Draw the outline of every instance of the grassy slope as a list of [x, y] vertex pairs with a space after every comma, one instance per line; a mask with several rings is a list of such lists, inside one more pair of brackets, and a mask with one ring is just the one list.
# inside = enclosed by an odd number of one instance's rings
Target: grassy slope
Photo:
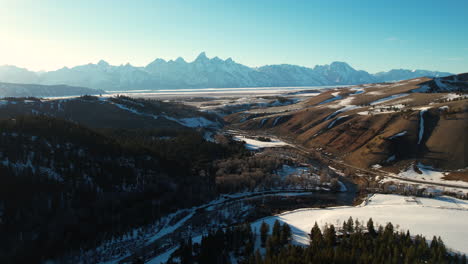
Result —
[[[247, 130], [267, 130], [275, 134], [292, 138], [310, 148], [323, 148], [334, 155], [360, 167], [368, 167], [373, 164], [384, 163], [391, 155], [396, 155], [397, 160], [386, 165], [397, 165], [401, 161], [418, 160], [426, 164], [445, 169], [459, 169], [468, 166], [467, 154], [468, 148], [466, 135], [468, 120], [468, 99], [455, 101], [444, 102], [449, 93], [411, 93], [411, 91], [432, 81], [426, 77], [405, 81], [392, 84], [380, 84], [360, 86], [366, 91], [362, 94], [350, 95], [356, 91], [348, 88], [327, 91], [308, 100], [303, 109], [283, 113], [250, 115], [244, 112], [227, 116], [225, 120]], [[405, 93], [409, 95], [377, 105], [389, 107], [393, 105], [400, 105], [401, 110], [380, 112], [368, 104], [390, 96]], [[326, 120], [332, 114], [347, 104], [339, 105], [343, 101], [338, 100], [324, 104], [319, 103], [333, 98], [332, 92], [350, 101], [347, 105], [357, 105], [356, 109], [340, 113]], [[425, 123], [424, 134], [421, 144], [418, 144], [420, 121], [420, 111], [424, 107], [430, 108], [424, 115]], [[390, 140], [388, 138], [402, 131], [407, 131], [405, 136]], [[439, 110], [443, 106], [449, 106], [449, 113]], [[343, 117], [335, 122], [333, 126], [329, 127], [336, 117]], [[362, 115], [366, 111], [374, 111], [374, 114]]]

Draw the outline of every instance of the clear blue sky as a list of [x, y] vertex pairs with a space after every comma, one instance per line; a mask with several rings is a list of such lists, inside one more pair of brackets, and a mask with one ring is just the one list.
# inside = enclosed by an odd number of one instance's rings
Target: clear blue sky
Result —
[[468, 72], [468, 0], [433, 1], [427, 0], [358, 1], [344, 0], [313, 1], [239, 0], [234, 1], [196, 0], [139, 1], [107, 0], [0, 0], [0, 65], [9, 64], [36, 70], [49, 70], [93, 62], [103, 59], [112, 64], [123, 64], [129, 62], [133, 65], [143, 66], [157, 58], [174, 59], [180, 56], [189, 61], [193, 60], [201, 51], [205, 51], [209, 57], [218, 56], [223, 59], [231, 57], [237, 62], [252, 66], [283, 63], [296, 64], [310, 67], [319, 64], [327, 64], [333, 61], [346, 61], [356, 68], [374, 72], [396, 68], [440, 70], [457, 73]]

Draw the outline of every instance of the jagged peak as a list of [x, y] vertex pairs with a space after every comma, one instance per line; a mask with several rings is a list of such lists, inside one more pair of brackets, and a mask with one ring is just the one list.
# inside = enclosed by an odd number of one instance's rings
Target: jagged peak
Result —
[[186, 62], [182, 57], [178, 57], [175, 61], [175, 62], [182, 63], [186, 63]]
[[196, 61], [201, 61], [208, 60], [208, 57], [207, 57], [205, 52], [201, 52], [197, 57], [195, 60]]
[[223, 62], [223, 60], [216, 56], [213, 58], [212, 59], [213, 61], [222, 62]]
[[150, 67], [151, 66], [164, 64], [167, 62], [164, 59], [158, 58], [156, 59], [147, 65], [146, 67]]
[[337, 67], [352, 68], [348, 63], [340, 61], [335, 61], [331, 63], [330, 66], [331, 67]]
[[155, 59], [152, 63], [149, 64], [156, 63], [166, 63], [166, 60], [159, 58]]
[[97, 64], [99, 66], [109, 66], [109, 63], [104, 60], [101, 59]]

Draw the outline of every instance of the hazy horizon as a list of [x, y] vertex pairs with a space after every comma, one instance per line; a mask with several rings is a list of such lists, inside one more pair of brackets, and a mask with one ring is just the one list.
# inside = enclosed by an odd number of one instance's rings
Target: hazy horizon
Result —
[[[73, 68], [79, 66], [87, 65], [92, 64], [96, 65], [100, 62], [103, 61], [107, 63], [111, 66], [123, 66], [129, 64], [134, 67], [142, 67], [142, 68], [146, 66], [157, 59], [162, 59], [166, 61], [166, 62], [170, 61], [174, 61], [179, 58], [182, 58], [185, 62], [190, 63], [195, 61], [197, 57], [202, 53], [207, 53], [205, 52], [199, 52], [192, 60], [188, 60], [180, 56], [175, 58], [164, 59], [159, 57], [155, 58], [148, 63], [143, 65], [136, 65], [130, 62], [123, 63], [119, 64], [115, 64], [109, 63], [109, 61], [105, 59], [100, 59], [97, 61], [92, 61], [87, 63], [68, 66], [64, 66], [48, 70], [39, 70], [29, 69], [29, 68], [11, 64], [4, 64], [0, 66], [12, 66], [29, 70], [36, 73], [47, 72], [55, 71], [64, 68]], [[290, 65], [295, 65], [303, 67], [312, 68], [316, 66], [323, 65], [328, 65], [334, 62], [342, 62], [340, 61], [331, 61], [327, 63], [323, 64], [318, 64], [311, 66], [307, 66], [295, 64], [285, 63], [269, 64], [254, 66], [247, 65], [242, 63], [231, 57], [221, 58], [218, 56], [211, 56], [208, 54], [205, 55], [210, 59], [212, 59], [216, 57], [222, 60], [232, 59], [234, 62], [253, 68], [272, 65], [279, 65], [283, 64]], [[342, 61], [346, 63], [352, 67], [357, 70], [363, 70], [368, 72], [371, 74], [375, 74], [381, 72], [386, 72], [392, 70], [396, 70], [400, 69], [407, 70], [419, 70], [438, 71], [443, 72], [442, 70], [434, 69], [425, 69], [419, 68], [421, 69], [399, 68], [391, 68], [384, 70], [376, 72], [372, 72], [365, 69], [358, 68], [354, 66], [352, 62]], [[458, 74], [468, 72], [468, 70], [461, 72], [452, 72], [450, 73]]]
[[435, 1], [414, 1], [408, 2], [401, 0], [383, 3], [372, 1], [351, 2], [299, 1], [292, 3], [284, 1], [238, 1], [230, 3], [209, 0], [193, 2], [183, 1], [137, 1], [122, 1], [117, 5], [112, 1], [64, 1], [48, 0], [40, 1], [24, 0], [14, 1], [0, 0], [0, 29], [3, 33], [0, 42], [0, 65], [13, 65], [35, 71], [46, 71], [98, 62], [101, 58], [113, 65], [130, 64], [143, 67], [158, 57], [167, 60], [183, 57], [187, 61], [192, 61], [201, 51], [225, 59], [231, 57], [237, 62], [252, 67], [275, 64], [290, 64], [312, 67], [338, 61], [348, 62], [352, 67], [373, 73], [395, 69], [419, 69], [457, 73], [468, 71], [468, 36], [459, 30], [468, 27], [468, 19], [464, 12], [468, 7], [467, 1], [454, 0], [448, 1], [443, 5]]

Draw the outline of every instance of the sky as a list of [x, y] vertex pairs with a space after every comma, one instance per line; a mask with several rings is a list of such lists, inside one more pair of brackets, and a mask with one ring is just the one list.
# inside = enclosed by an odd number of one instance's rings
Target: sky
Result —
[[132, 0], [0, 0], [0, 65], [14, 65], [32, 70], [50, 70], [97, 62], [102, 59], [114, 65], [130, 63], [135, 66], [145, 66], [156, 58], [175, 59], [180, 56], [191, 62], [200, 52], [205, 51], [209, 57], [231, 58], [238, 62], [252, 67], [265, 65], [286, 63], [312, 67], [318, 64], [328, 64], [334, 61], [345, 61], [355, 68], [373, 73], [396, 68], [437, 70], [455, 73], [468, 72], [468, 0], [431, 1], [407, 0], [378, 1], [356, 0], [306, 0], [302, 1], [256, 0], [217, 1], [213, 0]]

